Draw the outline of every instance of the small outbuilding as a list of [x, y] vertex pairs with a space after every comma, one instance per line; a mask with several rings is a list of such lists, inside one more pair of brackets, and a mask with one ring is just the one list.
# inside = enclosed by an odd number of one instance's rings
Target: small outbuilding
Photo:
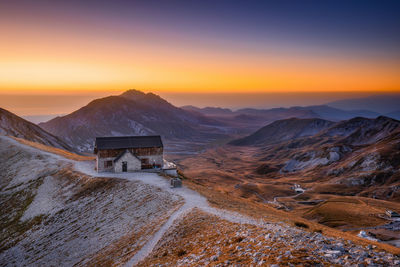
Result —
[[175, 188], [182, 187], [182, 183], [181, 179], [177, 178], [172, 178], [170, 181], [171, 188]]
[[96, 137], [94, 152], [96, 155], [96, 167], [98, 172], [130, 172], [148, 169], [159, 170], [163, 167], [163, 144], [160, 136], [124, 136], [120, 137]]

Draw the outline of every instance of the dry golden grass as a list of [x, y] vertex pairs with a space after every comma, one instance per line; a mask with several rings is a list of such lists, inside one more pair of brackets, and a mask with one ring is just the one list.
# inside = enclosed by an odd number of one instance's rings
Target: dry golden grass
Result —
[[[186, 186], [198, 192], [207, 198], [211, 205], [220, 208], [229, 210], [243, 214], [254, 218], [261, 219], [272, 222], [284, 222], [295, 227], [296, 222], [306, 223], [309, 227], [307, 230], [312, 232], [316, 231], [318, 232], [322, 231], [324, 235], [353, 241], [357, 244], [364, 245], [372, 244], [377, 246], [378, 248], [394, 254], [400, 255], [400, 248], [385, 244], [372, 241], [358, 237], [354, 233], [346, 232], [326, 226], [315, 221], [304, 218], [297, 214], [276, 209], [266, 204], [264, 204], [247, 199], [234, 196], [227, 192], [219, 191], [214, 188], [210, 185], [205, 186], [197, 182], [196, 180], [186, 176], [183, 181]], [[379, 203], [382, 207], [386, 206], [378, 200], [375, 201], [368, 198], [368, 205]], [[392, 202], [386, 202], [390, 204]]]
[[[329, 227], [348, 229], [382, 225], [388, 222], [379, 217], [388, 209], [400, 212], [400, 205], [398, 201], [400, 194], [390, 189], [398, 185], [400, 176], [396, 173], [389, 177], [388, 174], [375, 172], [367, 178], [366, 185], [373, 175], [376, 175], [376, 183], [370, 186], [353, 186], [347, 184], [347, 177], [359, 177], [364, 174], [348, 168], [349, 163], [374, 151], [374, 146], [359, 150], [361, 154], [357, 157], [346, 157], [340, 162], [327, 166], [321, 166], [295, 173], [268, 172], [274, 168], [281, 168], [288, 159], [293, 158], [295, 152], [306, 152], [301, 149], [286, 149], [285, 146], [260, 149], [249, 147], [238, 147], [224, 146], [217, 149], [210, 149], [203, 153], [182, 159], [178, 164], [194, 185], [193, 189], [197, 190], [209, 199], [214, 205], [246, 214], [259, 217], [264, 214], [271, 219], [275, 218], [291, 223], [304, 220], [311, 228], [335, 235], [357, 240], [355, 233], [345, 232]], [[278, 201], [293, 210], [287, 212], [276, 210], [270, 205], [262, 203], [262, 198], [271, 201], [274, 197], [287, 196], [293, 196], [294, 192], [290, 188], [295, 183], [300, 185], [308, 191], [297, 198], [279, 198]], [[386, 162], [390, 162], [395, 167], [398, 162], [398, 149], [392, 145], [381, 144], [376, 146]], [[341, 169], [348, 171], [344, 174], [328, 175], [327, 171], [333, 169]], [[308, 205], [299, 201], [316, 201], [321, 200], [328, 202], [316, 206]], [[319, 150], [319, 147], [312, 147], [306, 146], [307, 150]], [[262, 165], [264, 172], [256, 172]], [[388, 201], [382, 200], [390, 196]], [[375, 194], [378, 199], [372, 199]], [[388, 245], [391, 249], [398, 250]]]
[[75, 153], [65, 150], [62, 149], [49, 146], [30, 141], [24, 139], [11, 136], [10, 137], [22, 144], [30, 146], [43, 151], [59, 155], [64, 157], [70, 159], [78, 161], [83, 161], [94, 160], [96, 156], [87, 156], [79, 155]]
[[[309, 227], [308, 231], [320, 231], [329, 236], [343, 238], [362, 245], [373, 244], [382, 249], [394, 254], [400, 254], [400, 249], [392, 246], [363, 239], [356, 236], [348, 232], [343, 232], [323, 225], [317, 222], [308, 220], [296, 214], [290, 213], [276, 209], [270, 206], [254, 201], [254, 199], [245, 199], [230, 193], [231, 190], [226, 187], [223, 183], [210, 183], [214, 177], [210, 177], [205, 183], [199, 183], [200, 180], [188, 178], [184, 179], [185, 185], [192, 189], [197, 191], [207, 198], [211, 205], [220, 208], [234, 211], [256, 218], [264, 219], [273, 222], [285, 222], [293, 226], [297, 222], [306, 223]], [[74, 160], [81, 161], [94, 160], [95, 156], [83, 156], [64, 150], [44, 145], [18, 138], [11, 137], [21, 143], [47, 152], [52, 153]], [[348, 202], [353, 205], [362, 205], [357, 210], [361, 210], [373, 204], [380, 212], [386, 207], [391, 207], [395, 210], [400, 210], [398, 206], [393, 207], [392, 202], [382, 203], [382, 201], [376, 201], [369, 199], [367, 204], [358, 204], [349, 198]], [[326, 209], [322, 209], [318, 212], [329, 218], [334, 211], [338, 212], [338, 205], [340, 198], [336, 201], [332, 201], [328, 204]], [[349, 216], [344, 216], [341, 221], [346, 221]]]
[[309, 219], [314, 219], [323, 224], [331, 227], [350, 228], [370, 227], [383, 224], [387, 221], [377, 216], [380, 214], [384, 214], [385, 210], [377, 208], [371, 205], [366, 204], [365, 202], [355, 198], [348, 198], [342, 197], [340, 198], [333, 198], [319, 204], [308, 211], [304, 216]]

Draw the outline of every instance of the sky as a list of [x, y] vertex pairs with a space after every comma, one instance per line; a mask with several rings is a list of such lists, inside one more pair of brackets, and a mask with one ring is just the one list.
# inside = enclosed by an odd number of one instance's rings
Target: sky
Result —
[[[171, 96], [193, 94], [287, 94], [301, 95], [299, 103], [312, 93], [333, 97], [346, 94], [356, 95], [400, 92], [400, 1], [339, 0], [333, 1], [289, 0], [269, 1], [123, 1], [119, 0], [109, 1], [95, 0], [75, 1], [42, 0], [28, 1], [0, 1], [0, 95], [13, 95], [80, 96], [82, 101], [89, 96], [115, 94], [132, 88]], [[52, 108], [40, 112], [63, 113], [61, 109]], [[31, 109], [20, 113], [31, 114], [39, 112]], [[207, 102], [197, 103], [203, 107]], [[171, 102], [178, 101], [172, 97]]]

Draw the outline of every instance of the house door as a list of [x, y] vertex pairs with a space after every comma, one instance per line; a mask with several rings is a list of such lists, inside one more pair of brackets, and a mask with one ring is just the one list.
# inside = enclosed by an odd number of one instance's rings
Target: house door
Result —
[[127, 162], [123, 161], [125, 162], [122, 162], [122, 172], [127, 172]]

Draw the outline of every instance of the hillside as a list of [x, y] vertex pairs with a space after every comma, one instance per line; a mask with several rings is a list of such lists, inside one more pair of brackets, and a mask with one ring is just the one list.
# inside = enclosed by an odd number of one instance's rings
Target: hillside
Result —
[[[304, 146], [313, 143], [320, 142], [323, 138], [328, 139], [327, 142], [339, 142], [351, 145], [355, 145], [370, 144], [384, 138], [394, 132], [400, 129], [400, 121], [380, 115], [377, 119], [373, 119], [358, 117], [335, 123], [330, 121], [319, 119], [301, 119], [295, 118], [280, 120], [276, 121], [265, 126], [248, 136], [231, 141], [229, 144], [243, 146], [257, 146], [261, 147], [266, 145], [275, 144], [285, 141], [290, 141], [298, 145], [303, 142]], [[310, 138], [302, 140], [295, 140], [309, 135]]]
[[10, 139], [0, 137], [0, 170], [2, 174], [0, 182], [1, 199], [0, 204], [1, 231], [0, 236], [0, 266], [68, 266], [107, 265], [125, 262], [137, 251], [148, 238], [181, 202], [179, 197], [156, 189], [151, 186], [139, 182], [117, 179], [93, 178], [72, 169], [73, 162], [58, 156], [21, 145]]
[[304, 119], [292, 118], [288, 119], [276, 121], [264, 127], [252, 134], [244, 138], [231, 141], [229, 144], [236, 145], [262, 145], [278, 143], [284, 141], [301, 137], [314, 135], [334, 124], [333, 122], [320, 119]]
[[68, 115], [55, 118], [45, 123], [38, 124], [44, 129], [66, 140], [69, 145], [81, 151], [91, 151], [93, 148], [93, 143], [96, 136], [150, 135], [157, 134], [168, 140], [175, 140], [190, 141], [211, 139], [220, 137], [223, 134], [213, 125], [219, 125], [221, 124], [198, 113], [187, 111], [174, 106], [158, 96], [151, 93], [146, 94], [142, 92], [134, 90], [130, 90], [118, 96], [112, 96], [94, 100], [84, 107]]
[[[241, 214], [211, 206], [204, 197], [189, 188], [171, 189], [167, 180], [153, 173], [117, 174], [98, 174], [93, 171], [93, 162], [74, 161], [20, 144], [8, 137], [0, 137], [0, 158], [5, 164], [0, 165], [0, 173], [7, 174], [0, 182], [1, 197], [0, 204], [1, 231], [0, 266], [41, 266], [45, 265], [74, 266], [148, 266], [163, 264], [169, 266], [227, 265], [234, 264], [257, 264], [261, 266], [295, 264], [372, 264], [395, 265], [400, 262], [400, 258], [392, 254], [400, 252], [395, 248], [331, 230], [321, 225], [303, 220], [294, 222], [285, 213], [237, 199], [219, 195], [211, 189], [206, 190], [186, 179], [185, 183], [206, 193], [212, 204], [223, 206], [227, 203], [231, 210], [240, 207], [245, 213]], [[248, 214], [256, 214], [252, 218]]]
[[46, 145], [68, 150], [72, 148], [59, 138], [47, 132], [41, 128], [34, 124], [4, 109], [0, 108], [0, 135], [6, 135], [25, 139], [31, 141]]
[[[363, 229], [387, 241], [400, 239], [400, 227], [394, 227], [390, 230], [381, 230], [379, 226], [390, 222], [383, 219], [386, 208], [400, 212], [400, 194], [400, 122], [386, 117], [381, 116], [375, 119], [357, 118], [335, 123], [311, 134], [303, 134], [302, 127], [279, 128], [280, 125], [308, 125], [311, 119], [289, 119], [272, 123], [246, 138], [234, 141], [238, 145], [228, 145], [206, 151], [201, 154], [188, 157], [178, 163], [184, 174], [202, 185], [212, 187], [225, 193], [289, 211], [297, 215], [314, 220], [332, 227]], [[299, 185], [307, 192], [299, 195], [294, 191], [294, 185]], [[311, 212], [317, 204], [319, 208]], [[334, 223], [332, 218], [338, 218]]]
[[384, 116], [380, 116], [375, 119], [370, 119], [358, 117], [346, 121], [340, 122], [325, 131], [321, 132], [321, 136], [326, 136], [340, 138], [340, 141], [347, 144], [354, 145], [370, 144], [382, 139], [386, 137], [392, 133], [400, 129], [400, 121], [390, 118]]

